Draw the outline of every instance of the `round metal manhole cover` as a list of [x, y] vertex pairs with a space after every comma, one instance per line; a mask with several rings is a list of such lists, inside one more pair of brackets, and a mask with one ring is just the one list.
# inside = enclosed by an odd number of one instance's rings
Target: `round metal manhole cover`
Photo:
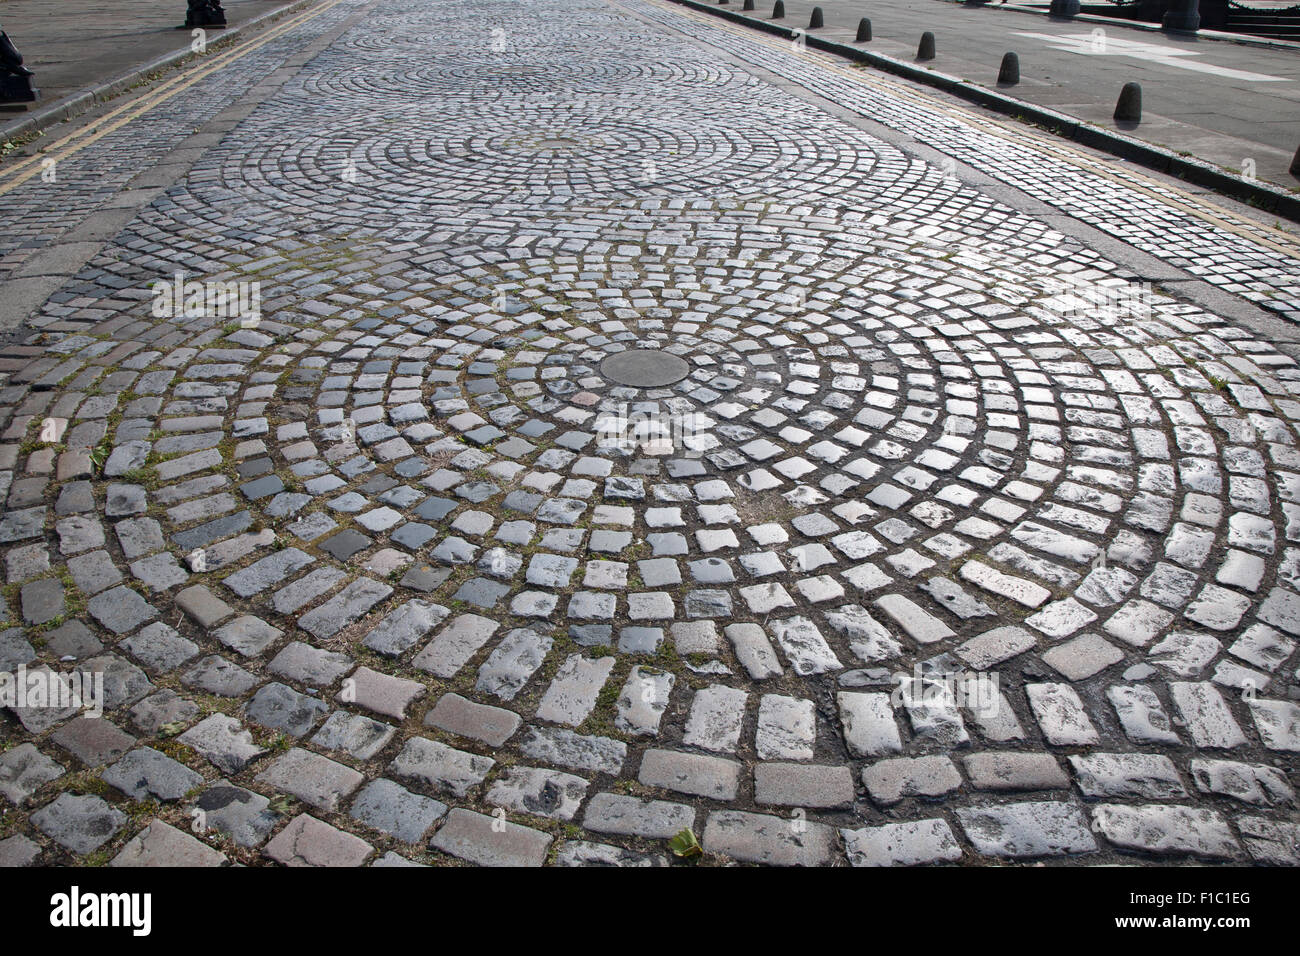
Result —
[[603, 360], [600, 367], [602, 375], [612, 381], [622, 385], [640, 388], [660, 387], [673, 384], [688, 376], [690, 365], [680, 357], [657, 350], [645, 349], [634, 349], [615, 354]]

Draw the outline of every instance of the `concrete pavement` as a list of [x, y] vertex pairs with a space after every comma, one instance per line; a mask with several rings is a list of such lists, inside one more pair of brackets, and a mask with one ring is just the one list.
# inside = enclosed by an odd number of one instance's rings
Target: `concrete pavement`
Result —
[[[173, 52], [190, 48], [191, 34], [182, 28], [186, 17], [186, 0], [115, 0], [111, 3], [96, 3], [89, 0], [0, 0], [0, 22], [24, 57], [25, 65], [34, 70], [42, 98], [31, 109], [45, 109], [64, 97], [131, 72]], [[226, 11], [229, 31], [237, 28], [249, 20], [288, 5], [291, 0], [229, 0], [222, 5]], [[228, 31], [208, 30], [210, 41], [216, 41]], [[0, 122], [7, 120], [11, 114], [0, 113]]]
[[[887, 56], [914, 62], [921, 33], [931, 30], [937, 37], [937, 57], [921, 65], [1096, 124], [1240, 173], [1253, 169], [1256, 177], [1294, 191], [1300, 182], [1288, 169], [1300, 143], [1300, 51], [1286, 47], [1254, 46], [1168, 34], [1111, 23], [1065, 21], [993, 4], [974, 6], [937, 0], [817, 0], [786, 0], [784, 26], [807, 28], [813, 6], [821, 6], [826, 26], [817, 35], [853, 44], [860, 17], [870, 17], [874, 38], [861, 46]], [[1137, 126], [1116, 123], [1112, 116], [1120, 89], [1129, 81], [1140, 82], [1143, 92], [1143, 121]], [[1016, 86], [997, 86], [998, 69], [1004, 52], [1017, 52], [1022, 80]], [[759, 0], [751, 17], [771, 18], [772, 0]], [[740, 2], [726, 7], [738, 12]]]

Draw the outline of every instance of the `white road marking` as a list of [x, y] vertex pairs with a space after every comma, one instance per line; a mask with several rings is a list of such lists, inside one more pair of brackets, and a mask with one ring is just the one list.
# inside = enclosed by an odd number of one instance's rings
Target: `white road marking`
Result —
[[1013, 35], [1042, 39], [1056, 49], [1087, 56], [1124, 56], [1226, 78], [1257, 82], [1290, 82], [1290, 78], [1237, 70], [1187, 58], [1202, 56], [1201, 52], [1174, 50], [1160, 45], [1117, 39], [1107, 35], [1101, 43], [1091, 34], [1077, 34], [1061, 36], [1029, 32], [1018, 32]]

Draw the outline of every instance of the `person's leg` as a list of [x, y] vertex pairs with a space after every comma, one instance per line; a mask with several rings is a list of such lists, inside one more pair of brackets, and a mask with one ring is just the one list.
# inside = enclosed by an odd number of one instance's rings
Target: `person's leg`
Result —
[[28, 77], [33, 75], [32, 71], [23, 65], [23, 58], [5, 32], [0, 28], [0, 75], [8, 75]]

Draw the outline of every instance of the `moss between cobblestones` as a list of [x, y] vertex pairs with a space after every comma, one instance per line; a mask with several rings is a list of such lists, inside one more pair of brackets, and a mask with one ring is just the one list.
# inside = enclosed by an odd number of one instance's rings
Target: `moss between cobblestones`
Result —
[[77, 795], [93, 795], [108, 798], [117, 792], [100, 778], [96, 769], [85, 769], [67, 775], [55, 781], [50, 785], [54, 793], [65, 792]]
[[79, 858], [76, 864], [88, 868], [98, 868], [105, 867], [116, 853], [117, 847], [113, 842]]
[[199, 719], [219, 713], [229, 716], [239, 716], [242, 702], [237, 698], [227, 698], [195, 691], [180, 684], [178, 677], [173, 679], [170, 689], [185, 693], [199, 707]]
[[152, 595], [150, 588], [146, 583], [136, 578], [132, 578], [121, 582], [123, 586], [127, 587], [136, 592], [147, 601]]
[[736, 489], [734, 498], [730, 501], [743, 523], [748, 526], [777, 522], [787, 522], [799, 515], [799, 510], [778, 494], [772, 493], [756, 493], [741, 489]]
[[174, 736], [158, 740], [152, 744], [153, 748], [177, 761], [201, 773], [206, 769], [207, 763], [198, 752], [191, 747], [179, 741]]
[[140, 824], [147, 825], [150, 820], [158, 815], [164, 809], [160, 803], [152, 799], [141, 801], [128, 799], [116, 804], [116, 808], [127, 815], [131, 825]]
[[21, 619], [20, 601], [21, 589], [24, 582], [14, 582], [0, 585], [0, 592], [3, 596], [8, 613], [12, 614], [16, 612], [19, 619]]
[[126, 471], [120, 478], [126, 483], [139, 485], [149, 492], [157, 491], [161, 483], [156, 468], [151, 464]]
[[[34, 452], [45, 449], [52, 449], [58, 454], [66, 450], [66, 446], [62, 442], [56, 443], [43, 441], [37, 437], [27, 437], [20, 442], [18, 452], [20, 457], [30, 456]], [[35, 430], [39, 436], [42, 418], [36, 417], [28, 427], [29, 431]]]
[[[181, 451], [162, 453], [152, 450], [146, 456], [145, 467], [155, 467], [159, 464], [183, 457], [191, 452]], [[160, 431], [156, 438], [152, 432], [149, 439], [152, 443], [163, 437]]]
[[[284, 491], [290, 493], [302, 492], [304, 486], [302, 480], [297, 476], [287, 467], [283, 466], [273, 470], [272, 474], [280, 478], [284, 486]], [[298, 516], [294, 516], [292, 520], [297, 520]]]
[[616, 727], [617, 703], [630, 672], [638, 664], [629, 655], [618, 658], [607, 679], [597, 695], [595, 704], [592, 710], [578, 727], [576, 732], [586, 735], [596, 735], [628, 740], [627, 736]]

